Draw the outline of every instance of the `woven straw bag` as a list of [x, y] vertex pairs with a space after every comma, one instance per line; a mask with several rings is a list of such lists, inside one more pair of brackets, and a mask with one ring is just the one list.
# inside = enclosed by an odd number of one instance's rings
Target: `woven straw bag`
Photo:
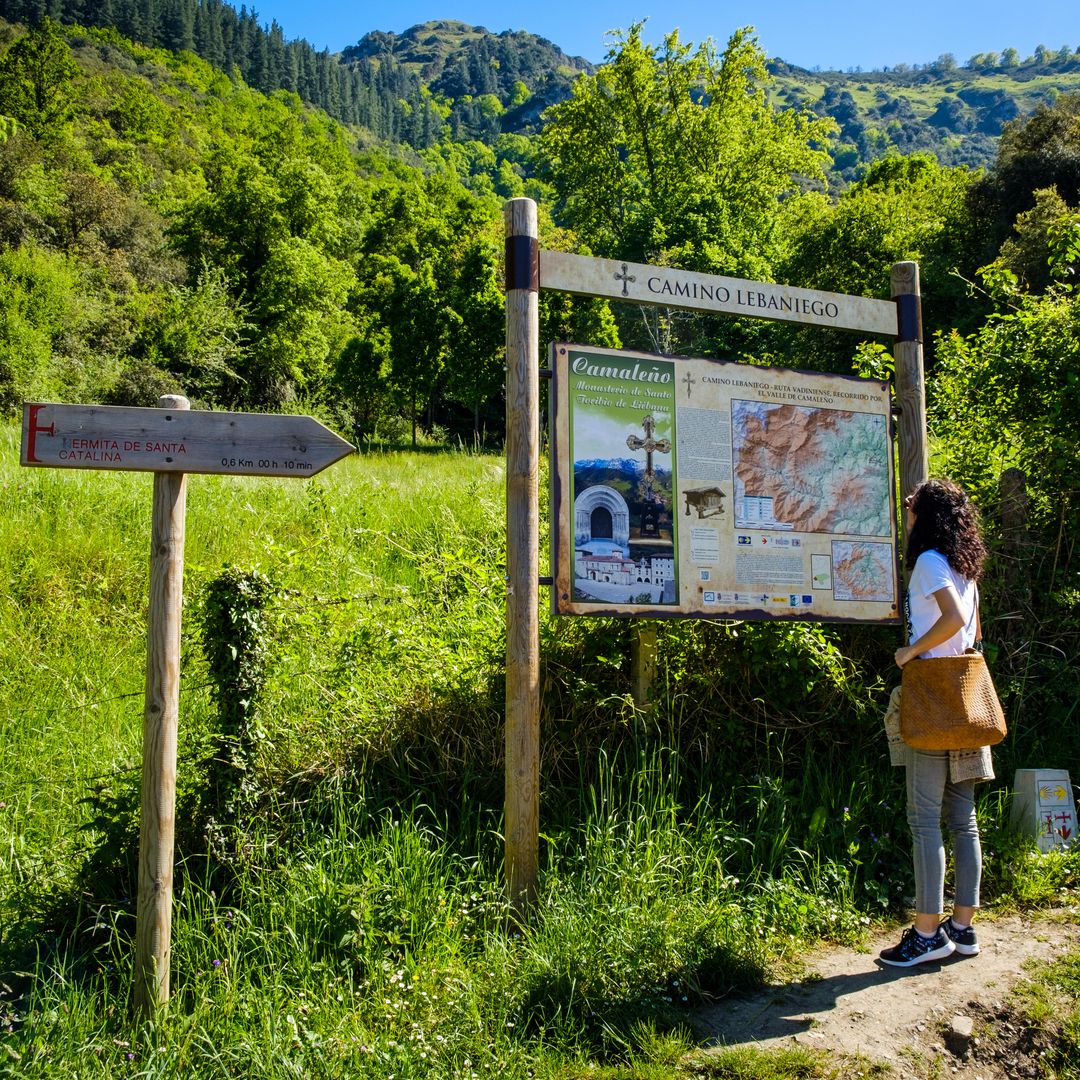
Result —
[[994, 745], [1002, 740], [1006, 733], [1005, 718], [983, 655], [972, 650], [959, 655], [911, 660], [902, 669], [901, 715], [900, 722], [902, 739], [910, 746], [924, 750], [965, 750]]

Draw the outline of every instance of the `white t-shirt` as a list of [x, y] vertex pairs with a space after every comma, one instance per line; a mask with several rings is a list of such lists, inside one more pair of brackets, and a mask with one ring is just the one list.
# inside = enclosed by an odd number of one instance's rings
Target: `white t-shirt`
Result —
[[940, 552], [932, 549], [923, 552], [917, 559], [909, 584], [909, 596], [912, 642], [922, 636], [940, 617], [941, 611], [933, 594], [944, 587], [952, 586], [958, 596], [960, 609], [965, 616], [965, 625], [947, 641], [921, 654], [920, 658], [961, 654], [974, 643], [976, 634], [977, 589], [974, 581], [965, 578], [956, 572]]

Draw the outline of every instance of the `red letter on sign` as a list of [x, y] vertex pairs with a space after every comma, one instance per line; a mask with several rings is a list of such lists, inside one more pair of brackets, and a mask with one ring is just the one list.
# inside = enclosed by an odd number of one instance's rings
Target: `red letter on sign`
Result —
[[36, 446], [36, 435], [41, 432], [55, 437], [55, 423], [46, 427], [37, 425], [37, 414], [45, 405], [36, 404], [29, 407], [27, 453], [27, 462], [41, 463], [35, 454]]

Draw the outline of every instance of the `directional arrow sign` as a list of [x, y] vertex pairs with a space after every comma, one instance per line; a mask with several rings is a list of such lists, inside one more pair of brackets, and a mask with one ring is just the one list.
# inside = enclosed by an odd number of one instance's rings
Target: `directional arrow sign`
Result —
[[151, 1017], [169, 998], [174, 842], [177, 731], [179, 719], [180, 653], [187, 473], [309, 477], [355, 451], [352, 445], [309, 416], [192, 411], [183, 396], [163, 395], [157, 409], [39, 403], [24, 403], [21, 456], [23, 466], [145, 471], [154, 472], [144, 726], [135, 963], [135, 1005], [140, 1014]]
[[20, 464], [27, 466], [104, 469], [136, 471], [309, 477], [355, 451], [355, 447], [310, 416], [39, 403], [24, 403]]

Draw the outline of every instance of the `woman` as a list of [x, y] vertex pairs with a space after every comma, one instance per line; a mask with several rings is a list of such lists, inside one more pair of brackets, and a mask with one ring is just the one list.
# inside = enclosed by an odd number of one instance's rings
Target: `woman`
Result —
[[[975, 955], [980, 950], [972, 923], [979, 901], [982, 860], [974, 797], [975, 781], [993, 778], [989, 747], [961, 752], [915, 750], [903, 748], [907, 775], [907, 815], [912, 834], [916, 889], [914, 925], [905, 932], [899, 944], [881, 952], [880, 959], [888, 965], [905, 967], [940, 959], [952, 954]], [[912, 567], [908, 590], [909, 644], [896, 650], [895, 661], [901, 667], [914, 658], [961, 654], [980, 638], [977, 585], [987, 554], [981, 535], [977, 510], [960, 487], [948, 480], [927, 480], [904, 500], [908, 537], [905, 561]], [[943, 816], [952, 837], [955, 868], [955, 904], [950, 918], [942, 920], [946, 857], [940, 828]]]

